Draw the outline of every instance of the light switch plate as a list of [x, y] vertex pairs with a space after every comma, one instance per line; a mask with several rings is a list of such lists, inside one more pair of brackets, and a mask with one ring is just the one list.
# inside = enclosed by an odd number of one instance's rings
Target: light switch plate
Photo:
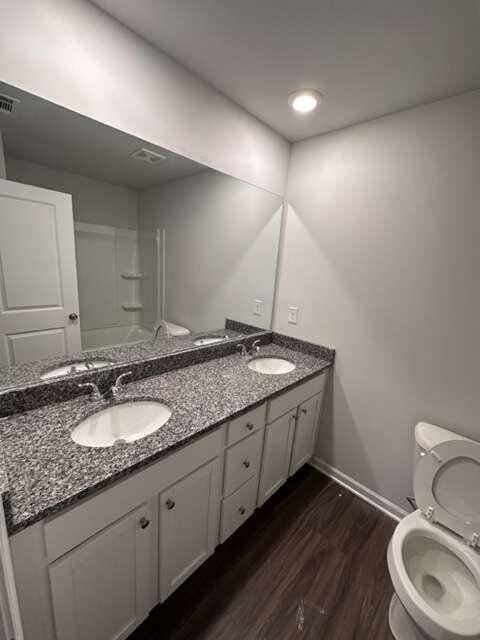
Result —
[[299, 308], [294, 306], [290, 306], [288, 309], [288, 323], [293, 324], [297, 324], [298, 320], [298, 316]]
[[253, 315], [258, 316], [262, 316], [263, 301], [258, 299], [254, 299], [253, 302]]

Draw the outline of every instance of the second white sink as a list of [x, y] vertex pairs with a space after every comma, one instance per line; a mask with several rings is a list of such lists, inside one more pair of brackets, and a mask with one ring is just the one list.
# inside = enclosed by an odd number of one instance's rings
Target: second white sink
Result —
[[248, 367], [252, 370], [259, 373], [270, 375], [277, 375], [289, 373], [295, 369], [296, 365], [292, 362], [286, 359], [266, 356], [252, 359], [248, 364]]
[[155, 432], [167, 422], [171, 415], [171, 410], [165, 405], [160, 402], [145, 400], [125, 402], [113, 405], [99, 411], [82, 420], [73, 430], [71, 434], [72, 439], [78, 444], [90, 447], [109, 447], [115, 444], [128, 443], [135, 441]]
[[69, 363], [50, 369], [40, 376], [43, 381], [44, 380], [60, 376], [87, 371], [111, 365], [112, 361], [98, 359], [88, 360], [89, 361], [83, 360], [73, 361]]

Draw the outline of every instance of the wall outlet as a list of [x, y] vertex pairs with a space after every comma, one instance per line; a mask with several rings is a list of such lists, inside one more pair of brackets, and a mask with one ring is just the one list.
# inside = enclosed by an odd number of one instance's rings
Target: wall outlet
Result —
[[294, 306], [290, 306], [288, 309], [288, 323], [291, 324], [297, 324], [298, 320], [298, 316], [299, 308]]
[[262, 316], [263, 310], [263, 301], [258, 299], [254, 299], [253, 302], [253, 315], [258, 316]]

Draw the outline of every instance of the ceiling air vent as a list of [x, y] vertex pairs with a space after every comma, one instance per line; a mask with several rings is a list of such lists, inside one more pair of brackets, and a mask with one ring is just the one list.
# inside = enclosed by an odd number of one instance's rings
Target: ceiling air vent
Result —
[[15, 104], [19, 102], [19, 100], [15, 98], [10, 97], [6, 95], [0, 94], [0, 114], [12, 114], [14, 110]]
[[154, 164], [166, 159], [166, 156], [160, 154], [152, 150], [145, 148], [140, 148], [129, 155], [133, 158], [150, 164]]

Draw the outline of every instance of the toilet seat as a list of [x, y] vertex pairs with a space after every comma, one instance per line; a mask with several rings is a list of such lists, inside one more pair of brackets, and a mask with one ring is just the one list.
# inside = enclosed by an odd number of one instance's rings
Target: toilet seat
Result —
[[480, 443], [469, 441], [451, 440], [437, 445], [426, 452], [417, 464], [414, 477], [414, 490], [416, 502], [422, 513], [430, 522], [440, 524], [461, 537], [472, 547], [480, 549]]

